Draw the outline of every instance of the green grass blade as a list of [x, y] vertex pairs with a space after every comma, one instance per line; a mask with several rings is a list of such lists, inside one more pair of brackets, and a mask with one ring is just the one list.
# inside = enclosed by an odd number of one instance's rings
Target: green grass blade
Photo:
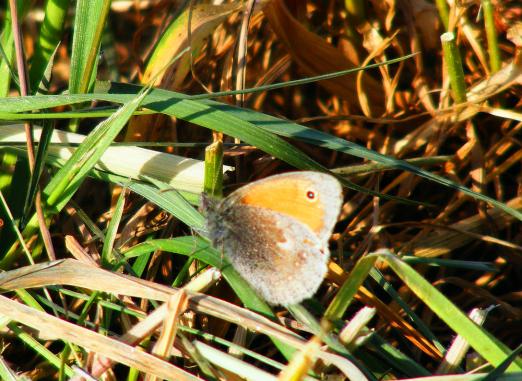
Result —
[[[46, 204], [45, 212], [51, 214], [59, 212], [72, 197], [77, 190], [81, 185], [83, 180], [89, 173], [109, 146], [144, 99], [146, 92], [142, 93], [128, 102], [110, 117], [101, 123], [90, 133], [65, 164], [51, 180], [47, 185], [42, 192], [44, 201]], [[6, 268], [15, 259], [18, 252], [13, 246], [0, 262], [0, 268]], [[35, 232], [38, 226], [35, 215], [33, 216], [24, 230], [24, 234], [30, 234]]]
[[205, 222], [203, 217], [179, 192], [168, 185], [160, 181], [148, 178], [149, 181], [153, 182], [154, 186], [147, 184], [136, 182], [132, 182], [128, 185], [129, 189], [157, 205], [164, 210], [170, 213], [188, 226], [198, 231], [204, 228]]
[[52, 352], [43, 345], [38, 342], [32, 335], [25, 332], [14, 323], [9, 323], [8, 326], [14, 333], [22, 341], [29, 347], [37, 353], [41, 355], [47, 361], [58, 369], [63, 366], [64, 366], [66, 375], [71, 378], [74, 374], [74, 371], [67, 365], [63, 365], [63, 361]]
[[1, 358], [0, 356], [0, 379], [7, 381], [19, 381], [19, 379], [16, 375], [16, 373], [12, 370], [2, 356]]
[[239, 94], [246, 94], [255, 93], [282, 88], [287, 88], [293, 86], [299, 86], [324, 80], [332, 79], [362, 71], [371, 69], [400, 62], [416, 56], [419, 53], [412, 53], [402, 57], [364, 66], [316, 76], [295, 80], [259, 86], [253, 88], [249, 88], [240, 90], [230, 91], [215, 92], [207, 94], [194, 95], [189, 98], [195, 100], [214, 98]]
[[124, 208], [125, 201], [125, 197], [127, 193], [125, 188], [122, 188], [109, 223], [106, 236], [103, 245], [101, 258], [103, 267], [107, 268], [114, 264], [115, 259], [113, 255], [114, 242], [115, 242], [117, 233], [121, 220]]
[[215, 141], [205, 149], [205, 168], [204, 189], [204, 193], [218, 199], [223, 196], [223, 143], [220, 141]]
[[45, 6], [44, 13], [45, 17], [42, 23], [32, 59], [30, 71], [31, 87], [33, 93], [38, 90], [38, 86], [44, 77], [47, 69], [56, 49], [62, 38], [63, 30], [69, 6], [70, 0], [47, 0]]
[[210, 243], [203, 239], [198, 237], [187, 236], [170, 239], [162, 239], [150, 240], [139, 244], [123, 252], [124, 257], [129, 258], [135, 257], [157, 250], [179, 254], [195, 258], [207, 264], [220, 269], [225, 278], [246, 306], [251, 309], [266, 314], [273, 316], [270, 308], [257, 295], [232, 267], [220, 252], [211, 247]]
[[332, 321], [340, 320], [353, 299], [359, 288], [367, 277], [370, 271], [373, 267], [378, 258], [374, 256], [365, 256], [358, 261], [350, 273], [346, 281], [345, 281], [328, 307], [324, 315], [325, 319]]
[[232, 106], [210, 101], [204, 101], [210, 105], [214, 105], [221, 110], [225, 110], [231, 112], [240, 119], [247, 121], [257, 126], [277, 135], [300, 140], [307, 143], [341, 152], [385, 165], [389, 168], [407, 171], [419, 176], [440, 184], [449, 188], [457, 190], [478, 200], [487, 202], [522, 221], [522, 213], [502, 203], [487, 196], [473, 191], [466, 187], [456, 183], [448, 179], [426, 171], [411, 164], [406, 161], [393, 158], [368, 149], [362, 146], [326, 133], [268, 115], [246, 109], [242, 109]]
[[101, 123], [88, 135], [84, 141], [77, 149], [61, 170], [57, 173], [45, 188], [43, 193], [46, 198], [47, 206], [56, 212], [62, 209], [78, 188], [83, 180], [98, 161], [102, 155], [125, 125], [134, 112], [140, 105], [146, 94], [145, 92], [128, 102], [109, 118]]
[[[389, 253], [374, 253], [360, 259], [328, 308], [325, 314], [326, 318], [333, 321], [341, 319], [357, 290], [369, 273], [378, 257], [385, 260], [394, 271], [419, 298], [426, 303], [431, 310], [452, 329], [458, 334], [466, 339], [477, 352], [494, 366], [499, 366], [510, 353], [509, 349], [482, 328], [473, 323], [463, 312], [412, 268], [398, 257]], [[510, 371], [520, 371], [522, 367], [517, 363], [510, 365]]]
[[412, 256], [401, 256], [402, 260], [411, 265], [418, 264], [425, 264], [429, 266], [462, 269], [479, 271], [484, 272], [499, 272], [499, 268], [490, 262], [484, 262], [463, 260], [459, 260], [439, 258], [428, 258]]
[[395, 289], [392, 284], [387, 281], [382, 273], [375, 268], [372, 268], [369, 274], [383, 289], [405, 312], [410, 319], [410, 320], [423, 336], [430, 340], [440, 352], [440, 353], [445, 354], [446, 350], [435, 335], [414, 311], [409, 306]]
[[[0, 97], [7, 97], [9, 94], [11, 80], [14, 80], [18, 87], [18, 78], [15, 69], [13, 65], [15, 61], [15, 54], [13, 37], [12, 22], [10, 8], [5, 1], [4, 3], [6, 8], [3, 14], [3, 25], [0, 34]], [[30, 5], [28, 1], [17, 0], [16, 2], [18, 7], [18, 14], [20, 19], [23, 19]]]
[[[159, 250], [183, 255], [193, 257], [205, 263], [215, 267], [221, 269], [223, 276], [246, 307], [263, 315], [269, 318], [276, 319], [275, 315], [271, 309], [251, 288], [246, 281], [242, 279], [239, 275], [226, 260], [222, 254], [210, 246], [208, 242], [202, 238], [186, 236], [170, 239], [160, 239], [147, 241], [139, 244], [121, 253], [127, 258], [135, 257]], [[295, 351], [292, 347], [273, 338], [274, 343], [288, 360]]]
[[26, 221], [30, 216], [31, 209], [33, 206], [37, 191], [38, 191], [39, 183], [44, 166], [49, 144], [51, 139], [54, 128], [53, 121], [44, 120], [43, 123], [42, 133], [38, 142], [35, 160], [35, 164], [31, 176], [31, 178], [25, 201], [22, 218], [20, 225], [22, 229], [25, 225]]
[[[319, 146], [385, 164], [394, 168], [407, 171], [468, 195], [475, 199], [487, 202], [522, 221], [522, 213], [490, 197], [473, 191], [468, 188], [443, 177], [436, 175], [403, 161], [377, 153], [356, 144], [323, 132], [250, 110], [242, 109], [212, 101], [197, 102], [182, 94], [154, 88], [144, 101], [143, 106], [156, 111], [180, 118], [213, 130], [219, 131], [247, 142], [299, 169], [323, 171], [326, 169], [296, 148], [282, 139], [278, 135], [296, 139]], [[126, 103], [141, 87], [119, 84], [112, 84], [107, 93], [99, 93], [91, 95], [71, 96], [26, 97], [18, 101], [9, 99], [0, 99], [0, 111], [19, 112], [81, 102], [87, 100], [99, 99], [111, 102]], [[353, 189], [364, 191], [370, 194], [376, 193], [352, 184]]]
[[[472, 322], [467, 316], [439, 291], [434, 287], [417, 272], [398, 257], [390, 253], [384, 253], [380, 254], [373, 254], [369, 256], [377, 256], [385, 260], [394, 271], [419, 298], [426, 303], [429, 308], [442, 320], [459, 335], [463, 337], [477, 352], [494, 366], [499, 366], [508, 357], [511, 352], [509, 349], [481, 327]], [[522, 366], [518, 362], [514, 362], [508, 369], [511, 371], [522, 371]]]
[[76, 7], [71, 58], [71, 68], [69, 86], [69, 92], [72, 94], [83, 93], [87, 92], [90, 81], [95, 71], [95, 63], [97, 59], [102, 33], [110, 7], [112, 1], [100, 0], [77, 0]]
[[[500, 379], [500, 378], [505, 372], [508, 368], [510, 364], [518, 358], [522, 352], [522, 345], [519, 345], [506, 359], [505, 361], [492, 371], [485, 377], [483, 381], [492, 381]], [[521, 376], [522, 378], [522, 373]]]

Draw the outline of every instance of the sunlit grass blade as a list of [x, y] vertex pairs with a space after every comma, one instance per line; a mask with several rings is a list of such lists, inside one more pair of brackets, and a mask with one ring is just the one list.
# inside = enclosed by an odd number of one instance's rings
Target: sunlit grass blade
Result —
[[8, 364], [4, 359], [3, 357], [0, 357], [0, 377], [2, 380], [9, 381], [18, 381], [19, 379], [16, 375], [16, 373], [10, 368]]
[[237, 358], [223, 352], [199, 341], [194, 341], [193, 343], [202, 356], [212, 363], [216, 364], [230, 372], [234, 373], [243, 378], [254, 381], [277, 381], [277, 378], [266, 372]]
[[88, 87], [95, 72], [95, 63], [97, 59], [102, 33], [110, 7], [110, 2], [102, 0], [79, 0], [76, 4], [76, 11], [73, 32], [74, 30], [71, 57], [71, 70], [69, 84], [69, 92], [72, 94], [87, 92]]
[[[514, 209], [499, 201], [480, 193], [475, 192], [462, 185], [414, 166], [405, 161], [386, 156], [335, 136], [264, 114], [208, 100], [197, 102], [184, 95], [155, 88], [143, 102], [143, 106], [162, 113], [168, 114], [237, 138], [251, 144], [299, 169], [325, 171], [325, 168], [284, 140], [280, 139], [278, 135], [296, 139], [326, 148], [385, 164], [397, 169], [408, 171], [442, 185], [462, 192], [478, 200], [487, 202], [522, 221], [522, 212]], [[119, 84], [113, 84], [110, 89], [106, 89], [110, 94], [98, 93], [91, 96], [52, 96], [39, 98], [29, 98], [33, 107], [28, 108], [27, 104], [10, 100], [0, 100], [0, 111], [22, 111], [80, 102], [89, 99], [100, 99], [124, 104], [131, 97], [128, 93], [137, 93], [141, 87]], [[373, 194], [374, 192], [351, 183], [353, 189]]]
[[[342, 287], [338, 294], [327, 310], [326, 316], [330, 319], [340, 318], [351, 300], [354, 288], [359, 286], [371, 269], [371, 265], [379, 258], [383, 259], [417, 296], [442, 320], [459, 335], [466, 339], [477, 352], [494, 366], [500, 365], [510, 353], [509, 349], [482, 328], [473, 323], [470, 319], [447, 298], [412, 268], [398, 257], [388, 252], [383, 252], [366, 255], [358, 262], [353, 271], [355, 275], [349, 277], [347, 282]], [[516, 362], [509, 367], [510, 371], [520, 371], [522, 367]]]
[[138, 182], [132, 182], [128, 184], [129, 189], [137, 193], [157, 205], [164, 210], [170, 213], [188, 226], [198, 231], [203, 229], [205, 223], [203, 217], [177, 190], [162, 182], [149, 177], [146, 178], [155, 186]]
[[513, 216], [522, 221], [522, 213], [510, 207], [503, 203], [485, 195], [474, 191], [462, 185], [441, 176], [431, 173], [405, 161], [381, 154], [354, 143], [326, 133], [322, 131], [310, 128], [265, 114], [246, 109], [242, 109], [232, 106], [210, 101], [206, 101], [207, 103], [229, 112], [241, 119], [249, 122], [267, 131], [272, 132], [277, 135], [295, 139], [321, 147], [341, 152], [385, 165], [389, 168], [407, 171], [419, 176], [440, 184], [449, 188], [457, 190], [478, 200], [487, 202]]
[[124, 187], [120, 192], [118, 199], [113, 211], [110, 221], [108, 225], [106, 236], [103, 245], [102, 253], [101, 257], [102, 261], [102, 266], [107, 267], [114, 263], [115, 259], [113, 253], [114, 244], [123, 213], [125, 201], [125, 198], [127, 193]]
[[[483, 381], [492, 381], [501, 379], [501, 378], [509, 367], [511, 363], [515, 361], [519, 357], [522, 352], [522, 345], [519, 345], [516, 349], [512, 351], [510, 355], [506, 358], [504, 362], [502, 363], [492, 371], [485, 377]], [[522, 373], [518, 373], [518, 377], [522, 377]]]
[[[276, 317], [270, 307], [257, 295], [243, 278], [235, 271], [222, 254], [210, 246], [210, 243], [202, 238], [186, 236], [170, 239], [161, 239], [151, 240], [138, 244], [122, 253], [126, 259], [143, 255], [158, 250], [179, 254], [195, 258], [203, 262], [220, 269], [224, 277], [233, 289], [244, 305], [248, 308], [274, 320]], [[273, 339], [274, 343], [288, 359], [294, 351], [294, 349], [276, 339]]]
[[[51, 214], [59, 212], [71, 198], [82, 184], [83, 180], [89, 173], [117, 135], [125, 125], [128, 120], [134, 111], [138, 108], [146, 94], [146, 91], [139, 95], [123, 106], [109, 118], [98, 125], [77, 149], [66, 163], [54, 176], [44, 189], [42, 193], [46, 207], [46, 213]], [[0, 267], [4, 268], [15, 259], [16, 247], [13, 247], [0, 262]], [[36, 217], [33, 215], [27, 226], [24, 230], [24, 234], [29, 234], [35, 231], [37, 227]]]
[[205, 168], [204, 191], [209, 196], [216, 198], [221, 198], [223, 194], [223, 143], [218, 140], [209, 145], [205, 150]]
[[53, 0], [46, 2], [44, 13], [44, 19], [41, 25], [32, 61], [30, 70], [31, 88], [33, 93], [38, 90], [38, 85], [45, 76], [46, 68], [50, 67], [48, 62], [52, 61], [56, 49], [62, 38], [62, 34], [66, 19], [67, 11], [71, 0]]
[[124, 126], [134, 111], [139, 107], [147, 92], [144, 92], [120, 108], [117, 112], [97, 126], [77, 149], [61, 170], [56, 174], [45, 188], [43, 192], [46, 198], [46, 202], [47, 206], [55, 211], [59, 211], [72, 196], [88, 173], [94, 166]]
[[[156, 78], [161, 81], [166, 72], [165, 67], [165, 63], [172, 61], [177, 54], [190, 44], [190, 51], [185, 54], [176, 64], [176, 70], [174, 75], [170, 75], [175, 79], [171, 86], [176, 88], [183, 81], [190, 70], [191, 62], [190, 55], [192, 54], [194, 58], [200, 53], [205, 41], [218, 25], [232, 13], [240, 9], [242, 5], [238, 3], [212, 4], [192, 4], [186, 3], [183, 10], [178, 13], [166, 27], [159, 39], [155, 44], [143, 73], [142, 83], [147, 83], [152, 79]], [[189, 22], [190, 16], [190, 42], [188, 28]]]
[[328, 307], [323, 317], [328, 320], [334, 321], [342, 319], [343, 314], [351, 303], [359, 288], [368, 276], [370, 271], [373, 267], [378, 258], [375, 256], [365, 256], [358, 261], [350, 273], [349, 276], [340, 289]]

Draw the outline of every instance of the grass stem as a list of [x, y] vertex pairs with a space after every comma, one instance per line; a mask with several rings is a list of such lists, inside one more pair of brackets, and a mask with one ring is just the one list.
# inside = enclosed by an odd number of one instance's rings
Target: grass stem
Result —
[[491, 0], [482, 0], [482, 5], [484, 16], [485, 27], [488, 44], [488, 49], [491, 73], [497, 72], [501, 67], [501, 60], [500, 53], [497, 36], [497, 32], [495, 28], [493, 13], [493, 8]]
[[464, 73], [461, 59], [455, 40], [455, 35], [451, 32], [447, 32], [441, 35], [441, 39], [445, 64], [450, 81], [450, 84], [453, 91], [453, 95], [456, 103], [462, 103], [467, 101], [466, 93], [466, 88], [464, 78]]
[[205, 149], [205, 167], [204, 190], [205, 193], [216, 198], [222, 198], [223, 168], [223, 144], [221, 140], [216, 140]]
[[447, 0], [436, 0], [435, 2], [439, 15], [444, 26], [445, 30], [448, 30], [449, 24], [449, 14], [448, 5], [446, 1]]

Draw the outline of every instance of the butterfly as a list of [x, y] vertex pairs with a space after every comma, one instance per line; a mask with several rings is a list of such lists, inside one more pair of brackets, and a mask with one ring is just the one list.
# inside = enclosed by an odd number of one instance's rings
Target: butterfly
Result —
[[218, 202], [206, 202], [207, 226], [209, 236], [215, 248], [222, 248], [225, 255], [236, 270], [264, 300], [273, 305], [289, 305], [298, 303], [312, 296], [318, 289], [326, 273], [330, 253], [328, 243], [342, 206], [343, 198], [341, 185], [332, 175], [311, 171], [302, 171], [276, 175], [249, 184], [240, 188]]

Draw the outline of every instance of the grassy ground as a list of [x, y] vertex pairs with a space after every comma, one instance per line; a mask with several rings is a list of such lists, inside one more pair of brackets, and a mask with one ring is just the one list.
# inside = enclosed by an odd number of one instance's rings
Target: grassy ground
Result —
[[[422, 0], [372, 1], [249, 1], [214, 4], [207, 2], [59, 0], [29, 2], [11, 0], [1, 6], [0, 107], [0, 272], [1, 379], [53, 380], [57, 379], [296, 380], [459, 379], [522, 379], [520, 271], [522, 249], [521, 146], [522, 8], [514, 1], [427, 2]], [[344, 202], [330, 242], [331, 260], [328, 274], [314, 297], [296, 305], [276, 308], [264, 302], [229, 264], [227, 256], [208, 242], [204, 216], [198, 209], [201, 191], [220, 197], [249, 182], [294, 169], [333, 173], [344, 187]], [[281, 275], [294, 271], [280, 267]]]

